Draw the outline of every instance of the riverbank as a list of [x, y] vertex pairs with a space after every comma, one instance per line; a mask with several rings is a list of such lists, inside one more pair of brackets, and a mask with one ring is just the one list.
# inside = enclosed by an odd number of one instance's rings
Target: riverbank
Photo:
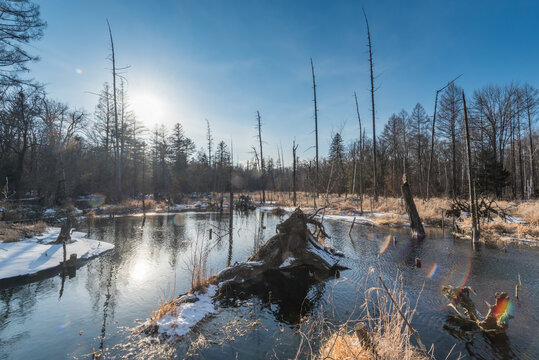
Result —
[[[320, 219], [329, 219], [358, 224], [365, 224], [375, 226], [401, 227], [410, 226], [402, 198], [388, 197], [380, 197], [377, 202], [367, 196], [363, 198], [339, 196], [335, 194], [321, 195], [316, 202], [310, 194], [301, 192], [297, 194], [296, 207], [290, 194], [285, 192], [267, 192], [266, 202], [263, 203], [259, 192], [235, 194], [235, 200], [242, 196], [249, 197], [252, 207], [265, 212], [290, 213], [298, 206], [308, 213], [314, 213], [317, 209], [324, 208], [319, 214]], [[51, 224], [58, 223], [70, 213], [74, 213], [81, 217], [108, 216], [154, 213], [172, 213], [190, 211], [220, 211], [230, 208], [229, 198], [219, 193], [191, 195], [178, 204], [166, 201], [129, 199], [120, 203], [106, 204], [104, 199], [93, 197], [77, 202], [79, 208], [72, 206], [61, 208], [40, 208], [35, 205], [24, 209], [21, 204], [2, 205], [2, 218], [7, 222], [31, 221], [29, 222], [45, 221]], [[487, 220], [483, 218], [481, 222], [481, 240], [485, 242], [522, 242], [531, 245], [539, 245], [539, 201], [496, 201], [497, 207], [504, 210], [505, 216], [494, 216]], [[454, 218], [447, 213], [451, 208], [452, 199], [444, 198], [432, 198], [428, 200], [422, 199], [415, 199], [416, 206], [424, 226], [450, 229], [456, 236], [465, 237], [471, 235], [471, 223], [467, 213], [462, 212]]]
[[[29, 238], [24, 238], [19, 241], [5, 242], [0, 243], [0, 281], [7, 281], [19, 277], [34, 275], [60, 267], [60, 264], [63, 260], [63, 253], [62, 244], [52, 244], [56, 240], [60, 232], [60, 228], [50, 227], [40, 234]], [[77, 258], [82, 261], [90, 259], [114, 248], [113, 244], [85, 238], [85, 234], [77, 231], [72, 233], [70, 242], [66, 244], [66, 251], [68, 255], [77, 254]]]
[[[317, 208], [324, 207], [326, 208], [318, 214], [325, 219], [330, 219], [348, 222], [363, 223], [379, 226], [399, 227], [410, 226], [402, 198], [388, 197], [380, 197], [377, 202], [366, 196], [362, 201], [356, 197], [338, 196], [334, 193], [329, 195], [320, 195], [316, 202]], [[527, 201], [497, 201], [496, 206], [505, 212], [507, 216], [494, 216], [489, 219], [481, 218], [481, 240], [485, 242], [522, 242], [531, 245], [539, 245], [539, 201], [535, 200]], [[471, 232], [471, 222], [467, 213], [461, 212], [459, 216], [455, 216], [455, 228], [453, 229], [453, 217], [448, 215], [447, 211], [451, 209], [452, 200], [447, 198], [432, 198], [428, 200], [422, 199], [415, 199], [416, 207], [425, 227], [431, 227], [444, 228], [454, 232], [456, 236], [467, 237]], [[287, 212], [294, 211], [293, 200], [288, 193], [275, 192], [268, 192], [266, 198], [266, 205], [262, 206], [260, 193], [251, 193], [247, 195], [265, 211], [276, 211], [280, 208]], [[298, 193], [296, 205], [308, 212], [314, 212], [314, 199], [307, 193]]]

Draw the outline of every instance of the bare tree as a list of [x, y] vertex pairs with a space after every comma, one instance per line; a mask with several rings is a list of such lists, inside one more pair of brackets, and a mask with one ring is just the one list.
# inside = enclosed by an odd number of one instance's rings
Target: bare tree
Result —
[[293, 144], [292, 150], [293, 156], [293, 200], [294, 208], [296, 205], [297, 198], [296, 193], [296, 174], [297, 158], [296, 153], [298, 146], [298, 144], [297, 146], [294, 139]]
[[431, 147], [430, 151], [428, 168], [427, 175], [427, 181], [426, 198], [429, 199], [430, 195], [430, 180], [432, 168], [432, 164], [434, 151], [435, 129], [436, 125], [436, 119], [437, 109], [438, 97], [439, 93], [449, 86], [449, 85], [453, 83], [463, 75], [461, 74], [454, 79], [449, 82], [443, 87], [436, 91], [434, 111], [433, 118], [432, 126]]
[[464, 118], [466, 141], [467, 166], [468, 178], [468, 186], [469, 194], [470, 210], [472, 221], [472, 241], [474, 245], [479, 239], [479, 234], [477, 214], [477, 208], [476, 199], [475, 188], [473, 184], [474, 178], [472, 164], [471, 146], [470, 135], [467, 112], [465, 95], [463, 90], [462, 94], [464, 113]]
[[113, 110], [114, 116], [115, 138], [115, 154], [116, 176], [116, 181], [117, 195], [120, 201], [123, 197], [122, 192], [122, 168], [120, 152], [120, 139], [118, 114], [117, 93], [116, 81], [117, 75], [116, 68], [115, 53], [113, 37], [109, 21], [107, 18], [107, 23], [109, 32], [111, 49], [112, 74], [113, 80]]
[[262, 174], [261, 178], [262, 192], [262, 200], [264, 204], [265, 202], [265, 167], [263, 154], [263, 150], [261, 134], [261, 119], [259, 111], [257, 111], [257, 125], [258, 133], [257, 137], [259, 141], [260, 155], [260, 165]]
[[378, 201], [378, 195], [377, 172], [377, 161], [376, 142], [375, 119], [375, 107], [374, 94], [375, 90], [374, 85], [373, 64], [372, 49], [372, 45], [369, 25], [366, 13], [363, 7], [363, 12], [366, 24], [367, 30], [368, 39], [369, 59], [370, 68], [371, 96], [372, 123], [373, 131], [373, 177], [374, 197], [374, 201]]
[[[363, 185], [363, 160], [364, 138], [365, 134], [363, 129], [362, 131], [362, 124], [360, 116], [359, 107], [356, 93], [354, 90], [354, 94], [356, 109], [356, 114], [358, 119], [360, 136], [359, 139], [359, 179], [360, 205], [361, 215], [363, 212], [363, 190], [364, 192]], [[355, 172], [354, 175], [355, 178]]]
[[535, 150], [533, 140], [533, 135], [532, 126], [539, 104], [539, 91], [528, 84], [525, 84], [523, 88], [524, 104], [528, 122], [529, 147], [530, 177], [530, 186], [533, 193], [535, 193], [536, 185], [535, 158], [534, 160]]
[[30, 54], [26, 48], [30, 41], [41, 39], [46, 23], [40, 19], [40, 12], [39, 5], [33, 3], [27, 0], [19, 0], [17, 1], [0, 1], [0, 8], [0, 51], [0, 85], [22, 84], [31, 85], [32, 81], [22, 80], [18, 77], [18, 73], [30, 71], [27, 66], [29, 62], [38, 60], [38, 57]]
[[311, 57], [312, 79], [313, 79], [314, 107], [315, 130], [315, 141], [316, 157], [315, 162], [316, 160], [316, 167], [315, 188], [316, 198], [318, 198], [319, 175], [319, 155], [318, 132], [318, 120], [317, 116], [318, 112], [317, 106], [316, 87], [314, 67], [313, 62]]

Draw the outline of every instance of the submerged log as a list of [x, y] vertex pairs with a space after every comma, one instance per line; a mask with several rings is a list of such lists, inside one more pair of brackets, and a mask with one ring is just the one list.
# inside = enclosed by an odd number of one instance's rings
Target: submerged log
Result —
[[418, 213], [409, 185], [408, 186], [406, 175], [403, 175], [403, 183], [401, 187], [401, 191], [405, 203], [405, 207], [410, 221], [411, 235], [413, 239], [421, 240], [425, 238], [425, 232], [422, 223], [421, 219]]
[[264, 275], [272, 271], [284, 272], [306, 267], [314, 272], [322, 272], [329, 273], [346, 268], [338, 264], [340, 259], [345, 254], [318, 243], [309, 229], [308, 224], [314, 225], [322, 236], [327, 237], [323, 225], [311, 216], [307, 216], [298, 207], [287, 220], [277, 226], [277, 234], [272, 237], [246, 262], [237, 263], [230, 267], [224, 269], [216, 275], [215, 281], [220, 284], [220, 288], [226, 287], [247, 287], [262, 280]]
[[469, 286], [458, 288], [449, 285], [442, 287], [442, 294], [452, 302], [448, 305], [453, 308], [459, 317], [463, 319], [474, 323], [482, 330], [488, 333], [500, 334], [505, 332], [508, 326], [507, 321], [512, 317], [508, 310], [510, 300], [508, 294], [504, 292], [499, 293], [495, 292], [495, 305], [487, 303], [488, 309], [487, 315], [483, 316], [477, 309], [471, 297], [471, 293], [475, 293], [473, 289]]

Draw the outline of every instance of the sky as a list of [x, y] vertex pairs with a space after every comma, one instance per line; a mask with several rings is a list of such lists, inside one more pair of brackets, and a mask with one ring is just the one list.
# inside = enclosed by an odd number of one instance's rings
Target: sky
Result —
[[256, 112], [260, 110], [265, 154], [277, 158], [277, 147], [283, 147], [285, 163], [290, 165], [293, 139], [299, 144], [298, 155], [301, 159], [313, 158], [315, 141], [312, 79], [310, 59], [314, 61], [317, 89], [320, 155], [327, 155], [331, 136], [340, 131], [347, 144], [360, 135], [353, 94], [356, 90], [364, 128], [372, 137], [372, 122], [366, 28], [361, 8], [365, 8], [369, 21], [374, 52], [376, 131], [379, 135], [390, 115], [404, 109], [410, 112], [419, 101], [432, 116], [435, 91], [460, 74], [458, 84], [468, 93], [487, 84], [525, 83], [539, 87], [539, 1], [381, 1], [286, 1], [230, 0], [224, 1], [48, 0], [40, 2], [42, 17], [47, 23], [43, 38], [32, 44], [32, 52], [42, 59], [31, 65], [31, 77], [44, 84], [51, 97], [92, 114], [98, 98], [91, 93], [99, 92], [105, 82], [111, 82], [107, 18], [113, 31], [118, 67], [130, 67], [121, 73], [127, 82], [131, 106], [140, 122], [150, 129], [161, 123], [170, 128], [178, 121], [199, 148], [205, 146], [206, 118], [210, 123], [214, 139], [233, 145], [235, 160], [243, 162], [253, 157], [251, 147], [256, 145]]

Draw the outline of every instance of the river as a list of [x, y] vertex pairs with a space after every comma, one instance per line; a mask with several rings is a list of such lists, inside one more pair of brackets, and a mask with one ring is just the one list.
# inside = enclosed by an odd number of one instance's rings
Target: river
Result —
[[[340, 263], [350, 268], [341, 272], [340, 276], [294, 292], [290, 298], [281, 295], [271, 299], [254, 298], [221, 308], [217, 314], [205, 321], [197, 330], [208, 338], [222, 336], [223, 341], [213, 341], [198, 351], [206, 359], [238, 358], [243, 359], [295, 357], [300, 338], [296, 330], [300, 315], [314, 314], [322, 309], [333, 322], [345, 319], [364, 291], [362, 280], [371, 269], [390, 283], [401, 274], [404, 288], [411, 303], [417, 303], [417, 311], [412, 323], [428, 348], [435, 343], [435, 355], [442, 360], [455, 344], [452, 355], [461, 353], [465, 359], [539, 359], [539, 275], [539, 248], [515, 244], [508, 245], [506, 251], [496, 246], [482, 244], [473, 251], [469, 240], [455, 239], [438, 229], [427, 229], [427, 239], [421, 242], [409, 242], [407, 228], [387, 228], [356, 224], [349, 238], [349, 224], [333, 220], [325, 220], [326, 230], [332, 238], [327, 241], [348, 256]], [[232, 235], [228, 233], [229, 215], [214, 213], [188, 213], [89, 219], [82, 221], [77, 230], [87, 232], [90, 238], [113, 243], [114, 250], [87, 263], [70, 276], [57, 276], [25, 284], [0, 289], [0, 359], [42, 359], [87, 358], [91, 352], [104, 350], [108, 357], [120, 357], [130, 351], [117, 345], [129, 343], [127, 328], [135, 327], [138, 320], [148, 318], [162, 299], [186, 292], [191, 286], [190, 270], [194, 244], [206, 238], [212, 228], [211, 252], [208, 257], [208, 273], [215, 273], [230, 263], [246, 260], [258, 246], [274, 234], [280, 217], [256, 211], [248, 214], [234, 213]], [[441, 293], [441, 285], [470, 285], [476, 292], [475, 299], [480, 311], [485, 312], [484, 300], [492, 303], [495, 291], [505, 291], [510, 294], [512, 315], [506, 337], [491, 338], [473, 329], [463, 329], [452, 322], [451, 311]], [[173, 351], [179, 359], [189, 355], [189, 343], [184, 340], [174, 344]], [[522, 281], [519, 300], [512, 298], [519, 273]], [[413, 263], [416, 257], [421, 258], [422, 268], [416, 268]], [[307, 301], [297, 300], [298, 292], [307, 296]], [[234, 333], [234, 326], [244, 331]]]

